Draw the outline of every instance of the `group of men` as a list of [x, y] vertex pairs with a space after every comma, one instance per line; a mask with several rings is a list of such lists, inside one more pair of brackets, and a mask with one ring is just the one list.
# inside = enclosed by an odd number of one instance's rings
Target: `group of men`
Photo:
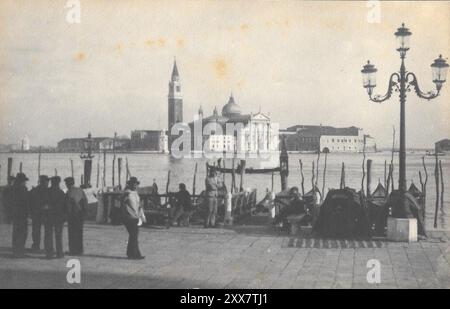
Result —
[[66, 194], [60, 187], [61, 180], [60, 176], [49, 177], [45, 175], [40, 175], [38, 185], [29, 191], [27, 187], [28, 177], [23, 173], [18, 173], [15, 178], [11, 176], [8, 180], [8, 185], [4, 193], [5, 200], [9, 216], [13, 226], [12, 241], [13, 256], [17, 258], [24, 257], [26, 252], [25, 246], [28, 236], [28, 218], [32, 220], [32, 242], [31, 251], [40, 253], [41, 245], [42, 226], [44, 229], [44, 244], [45, 254], [48, 259], [64, 257], [63, 244], [63, 228], [66, 220], [68, 224], [68, 237], [69, 255], [77, 256], [83, 254], [83, 220], [87, 202], [83, 189], [75, 187], [74, 179], [70, 177], [64, 179], [67, 190]]

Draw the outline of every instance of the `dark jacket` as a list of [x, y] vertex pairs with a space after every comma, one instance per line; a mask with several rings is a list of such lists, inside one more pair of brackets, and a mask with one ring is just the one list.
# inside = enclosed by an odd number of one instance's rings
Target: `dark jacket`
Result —
[[189, 192], [187, 190], [183, 190], [178, 192], [177, 191], [176, 196], [177, 202], [179, 207], [183, 207], [183, 210], [186, 211], [190, 211], [192, 208], [191, 196]]
[[22, 220], [27, 218], [29, 211], [30, 198], [28, 189], [26, 187], [20, 186], [14, 186], [12, 190], [12, 211], [13, 219], [17, 220], [18, 219], [22, 219]]
[[44, 209], [48, 208], [49, 198], [49, 187], [37, 186], [30, 191], [30, 196], [31, 200], [30, 205], [30, 212], [32, 216], [41, 214], [44, 210]]
[[47, 218], [50, 223], [62, 223], [65, 221], [67, 214], [67, 201], [65, 193], [59, 188], [55, 188], [51, 187], [48, 191], [49, 208], [47, 212]]

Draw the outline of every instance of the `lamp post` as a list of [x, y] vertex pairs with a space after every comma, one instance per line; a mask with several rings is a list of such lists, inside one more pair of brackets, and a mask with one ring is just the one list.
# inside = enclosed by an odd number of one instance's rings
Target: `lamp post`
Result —
[[87, 151], [87, 155], [83, 152], [80, 156], [81, 159], [84, 160], [84, 185], [85, 189], [90, 187], [90, 183], [92, 167], [92, 160], [94, 157], [94, 155], [92, 155], [92, 150], [94, 141], [91, 136], [91, 133], [88, 133], [88, 137], [83, 141], [83, 145], [84, 151]]
[[361, 71], [363, 76], [363, 85], [366, 89], [371, 101], [379, 103], [386, 101], [392, 96], [393, 91], [399, 92], [400, 104], [400, 139], [399, 162], [399, 188], [402, 204], [402, 208], [397, 210], [405, 212], [404, 195], [406, 191], [406, 146], [405, 123], [405, 106], [407, 93], [413, 88], [419, 98], [430, 100], [436, 98], [439, 94], [446, 77], [447, 71], [449, 66], [441, 55], [431, 64], [433, 81], [436, 86], [436, 91], [422, 92], [418, 84], [416, 75], [412, 72], [408, 72], [405, 67], [405, 61], [406, 53], [409, 49], [409, 39], [412, 34], [403, 24], [395, 33], [398, 44], [397, 50], [400, 54], [401, 64], [399, 72], [392, 73], [389, 80], [388, 89], [386, 95], [373, 95], [373, 90], [376, 86], [376, 74], [377, 70], [373, 64], [368, 61]]

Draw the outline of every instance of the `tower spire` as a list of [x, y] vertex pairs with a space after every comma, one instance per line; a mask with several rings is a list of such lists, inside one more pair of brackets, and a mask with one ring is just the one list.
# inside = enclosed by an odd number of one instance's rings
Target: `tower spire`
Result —
[[176, 61], [176, 59], [174, 56], [174, 61], [172, 73], [171, 79], [172, 81], [176, 81], [179, 80], [179, 74]]

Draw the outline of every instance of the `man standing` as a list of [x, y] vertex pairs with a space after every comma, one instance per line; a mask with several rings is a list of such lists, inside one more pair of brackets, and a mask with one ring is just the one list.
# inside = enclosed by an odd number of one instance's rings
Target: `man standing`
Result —
[[51, 186], [48, 193], [48, 209], [45, 214], [45, 250], [47, 259], [52, 259], [54, 256], [54, 242], [56, 249], [56, 258], [64, 258], [62, 239], [63, 235], [62, 236], [63, 226], [67, 210], [66, 197], [64, 193], [60, 188], [61, 177], [57, 176], [51, 177]]
[[31, 247], [32, 251], [40, 251], [41, 233], [41, 228], [43, 224], [43, 218], [44, 210], [48, 209], [49, 179], [47, 175], [40, 175], [39, 178], [39, 182], [37, 187], [33, 188], [30, 192], [31, 199], [30, 212], [31, 217], [32, 221], [32, 237], [33, 243]]
[[207, 213], [205, 223], [205, 228], [210, 227], [215, 227], [215, 221], [217, 210], [217, 205], [218, 187], [217, 183], [215, 169], [210, 167], [209, 174], [205, 180], [206, 191], [206, 195]]
[[140, 219], [145, 221], [145, 216], [143, 216], [143, 210], [140, 204], [140, 198], [138, 194], [137, 190], [139, 183], [136, 177], [131, 177], [127, 184], [127, 189], [123, 200], [122, 207], [123, 224], [124, 224], [129, 234], [127, 249], [127, 256], [129, 259], [140, 260], [146, 258], [141, 255], [139, 248], [138, 240], [139, 224]]
[[68, 215], [68, 235], [69, 251], [69, 255], [78, 256], [83, 254], [83, 231], [84, 215], [85, 209], [87, 205], [87, 200], [83, 190], [74, 186], [74, 178], [69, 177], [64, 180], [68, 190], [66, 194], [66, 199]]
[[187, 191], [186, 186], [184, 183], [180, 183], [179, 186], [179, 192], [177, 192], [175, 196], [176, 200], [176, 210], [173, 219], [172, 224], [175, 225], [179, 225], [179, 219], [182, 219], [185, 224], [185, 225], [189, 225], [189, 221], [190, 215], [192, 208], [191, 194]]
[[6, 223], [8, 223], [8, 224], [12, 223], [13, 218], [12, 214], [13, 210], [13, 197], [14, 185], [15, 177], [11, 175], [12, 176], [8, 176], [7, 182], [7, 186], [5, 188], [3, 192], [3, 200], [5, 212], [6, 219]]
[[29, 193], [25, 183], [29, 180], [24, 173], [18, 173], [14, 182], [12, 194], [12, 211], [13, 223], [12, 242], [12, 246], [13, 256], [17, 258], [24, 257], [25, 255], [25, 246], [27, 237], [28, 227], [28, 220], [27, 222], [29, 203]]

